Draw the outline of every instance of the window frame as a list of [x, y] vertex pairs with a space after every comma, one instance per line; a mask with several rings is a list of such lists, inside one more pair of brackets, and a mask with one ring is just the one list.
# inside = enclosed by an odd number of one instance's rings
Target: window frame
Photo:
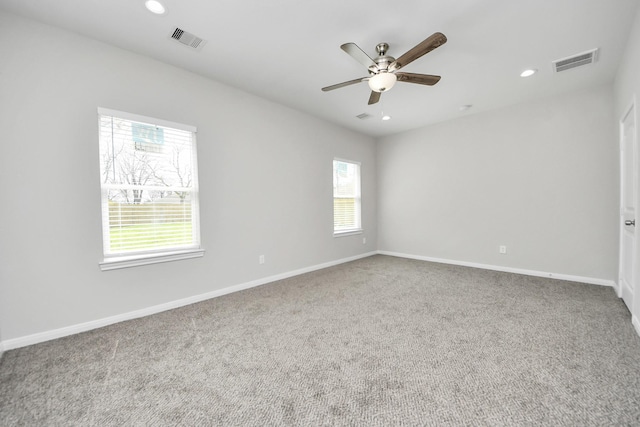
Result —
[[[193, 244], [184, 246], [171, 246], [164, 248], [147, 249], [135, 252], [108, 253], [109, 243], [105, 239], [109, 237], [109, 222], [108, 199], [106, 204], [105, 202], [109, 185], [105, 185], [101, 175], [100, 186], [101, 219], [103, 246], [103, 259], [99, 264], [102, 271], [194, 258], [202, 257], [205, 251], [201, 245], [200, 212], [197, 159], [197, 127], [151, 117], [99, 107], [97, 108], [99, 154], [102, 153], [101, 119], [103, 116], [112, 117], [132, 122], [147, 124], [189, 132], [192, 134], [191, 151], [192, 158], [191, 165], [191, 170], [193, 177], [192, 189], [190, 193], [191, 201], [191, 221], [193, 229]], [[103, 169], [103, 161], [100, 154], [98, 163], [101, 173]]]
[[333, 232], [333, 237], [340, 237], [358, 234], [363, 234], [362, 221], [362, 201], [361, 176], [362, 166], [361, 162], [337, 157], [334, 157], [332, 164], [332, 171], [333, 179], [335, 179], [335, 168], [336, 162], [345, 163], [351, 165], [355, 165], [357, 169], [356, 180], [356, 193], [353, 197], [355, 202], [355, 213], [354, 211], [356, 227], [346, 229], [336, 229], [335, 222], [335, 202], [337, 198], [352, 198], [352, 197], [348, 197], [336, 195], [335, 186], [333, 192], [333, 207], [334, 213], [333, 217], [334, 221]]

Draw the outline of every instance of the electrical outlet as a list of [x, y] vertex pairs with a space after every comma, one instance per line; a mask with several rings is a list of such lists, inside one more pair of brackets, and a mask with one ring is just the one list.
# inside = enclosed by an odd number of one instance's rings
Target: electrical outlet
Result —
[[366, 244], [366, 237], [363, 237], [362, 242], [364, 244]]
[[259, 258], [259, 264], [264, 264], [265, 262], [265, 257], [264, 255], [260, 255]]
[[506, 254], [507, 252], [507, 247], [503, 245], [499, 246], [499, 253], [502, 254]]

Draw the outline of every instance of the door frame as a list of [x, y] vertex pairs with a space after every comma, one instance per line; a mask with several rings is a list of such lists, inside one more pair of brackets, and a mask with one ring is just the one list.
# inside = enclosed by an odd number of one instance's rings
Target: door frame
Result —
[[624, 156], [625, 151], [623, 150], [624, 136], [624, 127], [625, 119], [631, 115], [634, 126], [632, 137], [632, 143], [634, 147], [633, 170], [633, 180], [635, 183], [635, 204], [634, 208], [636, 219], [639, 223], [636, 226], [633, 246], [632, 271], [633, 283], [631, 284], [633, 292], [633, 297], [631, 308], [632, 322], [638, 334], [640, 335], [640, 277], [637, 276], [640, 272], [640, 245], [638, 241], [640, 238], [640, 212], [638, 209], [640, 202], [640, 173], [639, 169], [640, 148], [638, 145], [638, 116], [636, 96], [634, 95], [630, 104], [623, 111], [618, 123], [619, 135], [620, 163], [620, 189], [619, 212], [619, 257], [618, 280], [616, 291], [618, 297], [622, 298], [622, 286], [621, 279], [623, 272], [623, 243], [624, 223], [623, 200], [624, 178], [623, 174]]

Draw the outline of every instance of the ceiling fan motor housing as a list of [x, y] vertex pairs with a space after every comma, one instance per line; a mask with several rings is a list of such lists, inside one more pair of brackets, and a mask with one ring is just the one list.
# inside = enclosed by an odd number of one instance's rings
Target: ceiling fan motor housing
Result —
[[390, 46], [386, 43], [380, 43], [376, 46], [376, 50], [380, 56], [374, 59], [375, 64], [376, 62], [378, 72], [383, 72], [388, 71], [389, 65], [393, 63], [396, 59], [392, 57], [385, 54]]
[[389, 65], [395, 61], [395, 58], [386, 55], [389, 45], [386, 43], [380, 43], [376, 46], [376, 50], [379, 55], [378, 57], [374, 59], [377, 67], [370, 67], [370, 72], [372, 75], [368, 82], [371, 89], [376, 92], [383, 92], [392, 88], [398, 78], [394, 74], [388, 71]]

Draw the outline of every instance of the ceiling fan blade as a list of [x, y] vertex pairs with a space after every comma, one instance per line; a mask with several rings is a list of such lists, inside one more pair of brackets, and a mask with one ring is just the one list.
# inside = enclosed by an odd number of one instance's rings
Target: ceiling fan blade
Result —
[[371, 91], [371, 94], [368, 103], [368, 105], [371, 105], [376, 103], [380, 100], [381, 94], [381, 92]]
[[440, 81], [441, 77], [434, 75], [430, 75], [411, 73], [399, 72], [395, 74], [398, 81], [421, 84], [424, 85], [434, 85]]
[[360, 48], [354, 43], [347, 43], [340, 45], [341, 49], [351, 56], [366, 67], [368, 68], [373, 67], [377, 70], [377, 64]]
[[389, 71], [395, 71], [405, 66], [429, 52], [446, 43], [447, 39], [443, 33], [436, 32], [401, 56], [389, 66]]
[[361, 77], [363, 78], [359, 78], [352, 80], [329, 86], [325, 87], [320, 90], [324, 91], [329, 91], [347, 86], [354, 84], [359, 83], [368, 79], [370, 77]]

